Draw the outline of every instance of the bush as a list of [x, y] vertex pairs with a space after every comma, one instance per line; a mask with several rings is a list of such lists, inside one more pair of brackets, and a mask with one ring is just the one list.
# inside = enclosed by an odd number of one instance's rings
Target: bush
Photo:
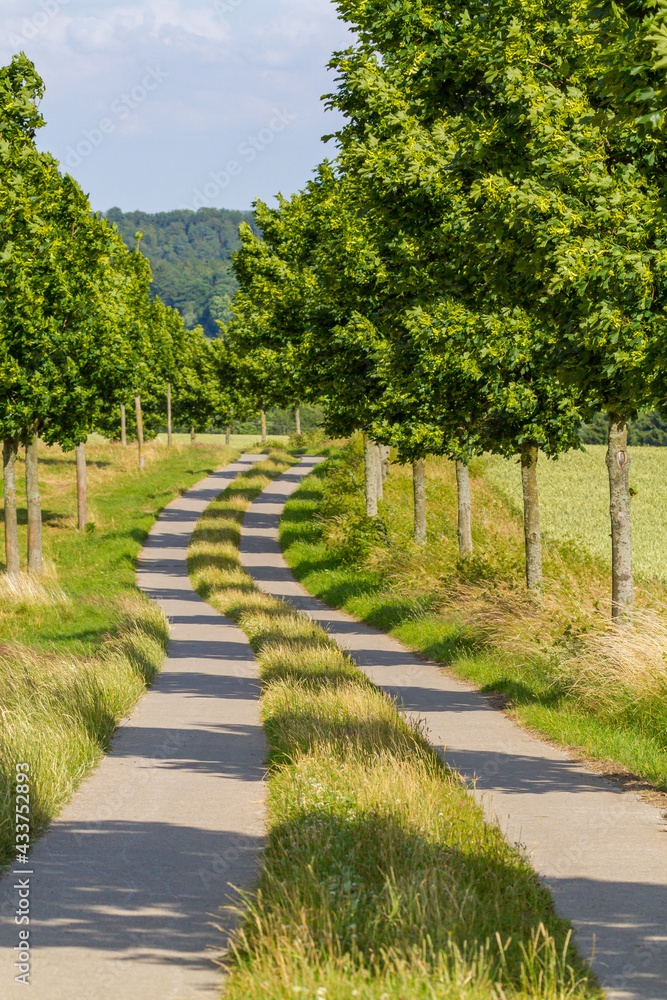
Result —
[[288, 441], [288, 447], [292, 450], [306, 454], [307, 453], [315, 452], [321, 449], [326, 440], [326, 436], [323, 431], [316, 429], [311, 431], [299, 434], [291, 434]]

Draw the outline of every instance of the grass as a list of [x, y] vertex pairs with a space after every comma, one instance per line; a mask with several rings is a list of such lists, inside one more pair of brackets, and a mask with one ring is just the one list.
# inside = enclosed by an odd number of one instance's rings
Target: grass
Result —
[[[16, 762], [29, 762], [31, 779], [31, 841], [42, 832], [109, 747], [116, 725], [127, 715], [161, 667], [168, 639], [168, 625], [162, 613], [135, 589], [135, 561], [150, 527], [165, 504], [211, 471], [233, 460], [235, 452], [215, 444], [168, 450], [155, 441], [146, 447], [146, 472], [137, 471], [136, 449], [94, 440], [87, 446], [90, 531], [81, 534], [76, 528], [75, 458], [55, 448], [40, 447], [40, 470], [46, 574], [40, 581], [24, 576], [17, 586], [0, 576], [0, 864], [6, 864], [13, 855], [14, 833], [13, 775]], [[21, 545], [25, 548], [26, 507], [19, 510]], [[19, 463], [19, 497], [23, 494], [23, 463]]]
[[[126, 599], [114, 609], [118, 619], [115, 635], [108, 638], [94, 657], [84, 658], [62, 653], [46, 655], [27, 646], [14, 646], [0, 656], [0, 822], [0, 864], [9, 864], [14, 854], [14, 777], [17, 762], [28, 762], [30, 781], [30, 825], [31, 843], [41, 834], [74, 792], [82, 779], [95, 767], [109, 747], [118, 722], [127, 715], [162, 666], [168, 638], [168, 625], [160, 610], [138, 596]], [[51, 606], [67, 608], [68, 598], [61, 598]]]
[[[362, 515], [362, 471], [358, 447], [350, 446], [325, 468], [318, 468], [287, 503], [280, 532], [286, 559], [306, 588], [329, 604], [344, 609], [393, 635], [412, 649], [478, 685], [484, 691], [501, 693], [508, 709], [520, 722], [614, 771], [628, 771], [667, 791], [667, 634], [663, 588], [655, 582], [638, 587], [638, 611], [631, 629], [621, 630], [609, 622], [609, 575], [601, 559], [568, 537], [545, 543], [546, 594], [540, 603], [526, 596], [523, 578], [523, 529], [517, 511], [507, 502], [486, 461], [472, 464], [475, 557], [469, 566], [457, 561], [455, 476], [449, 462], [429, 460], [427, 490], [429, 545], [423, 552], [412, 543], [412, 506], [410, 470], [393, 467], [381, 506], [380, 528], [369, 533]], [[540, 506], [548, 525], [554, 486]], [[576, 495], [565, 476], [565, 492]], [[568, 466], [552, 465], [552, 475]]]
[[[136, 448], [100, 441], [87, 446], [89, 531], [82, 535], [76, 528], [76, 479], [74, 454], [40, 446], [40, 490], [42, 498], [46, 579], [59, 582], [71, 599], [66, 606], [44, 604], [28, 608], [17, 602], [0, 608], [0, 643], [24, 642], [49, 651], [65, 651], [86, 656], [96, 652], [107, 633], [115, 629], [117, 622], [115, 598], [135, 591], [135, 561], [148, 531], [162, 508], [182, 491], [206, 475], [230, 461], [238, 454], [220, 444], [167, 448], [155, 441], [146, 445], [146, 469], [142, 474], [137, 467]], [[20, 544], [24, 553], [27, 514], [19, 499]], [[17, 472], [19, 497], [24, 497], [24, 463], [19, 461]], [[4, 539], [0, 539], [0, 549], [4, 555]]]
[[198, 594], [241, 624], [258, 655], [262, 684], [261, 709], [269, 746], [268, 841], [258, 886], [247, 896], [243, 922], [226, 961], [225, 1000], [286, 1000], [299, 996], [337, 1000], [352, 997], [374, 1000], [426, 998], [477, 1000], [493, 998], [585, 998], [598, 993], [571, 945], [569, 926], [554, 915], [550, 896], [524, 858], [506, 843], [496, 827], [485, 823], [481, 811], [456, 776], [449, 773], [424, 740], [418, 722], [408, 721], [319, 627], [284, 603], [259, 593], [239, 565], [238, 543], [243, 512], [275, 470], [255, 467], [208, 508], [198, 525], [189, 551], [189, 570]]
[[[231, 434], [230, 439], [230, 446], [234, 449], [246, 449], [261, 445], [261, 434]], [[196, 438], [196, 443], [200, 444], [221, 446], [225, 440], [225, 435], [218, 433], [197, 433]], [[190, 445], [190, 433], [173, 433], [173, 440], [174, 444]], [[288, 440], [289, 435], [271, 435], [271, 442], [279, 441], [284, 446]], [[167, 445], [167, 434], [159, 434], [156, 439], [161, 443]]]

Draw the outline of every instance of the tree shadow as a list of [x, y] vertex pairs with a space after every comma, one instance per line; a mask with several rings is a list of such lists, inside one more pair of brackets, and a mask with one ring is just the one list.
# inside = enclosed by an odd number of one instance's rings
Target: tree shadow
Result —
[[[555, 915], [550, 895], [529, 866], [501, 847], [499, 835], [488, 829], [474, 835], [472, 829], [450, 823], [439, 836], [422, 832], [413, 822], [379, 803], [374, 808], [360, 809], [349, 800], [343, 815], [334, 807], [304, 808], [270, 832], [265, 857], [265, 873], [260, 881], [259, 911], [297, 937], [303, 926], [303, 913], [308, 913], [308, 934], [314, 950], [325, 963], [333, 954], [349, 955], [355, 965], [377, 974], [402, 961], [413, 963], [419, 954], [425, 975], [443, 959], [453, 961], [455, 949], [470, 961], [486, 949], [493, 970], [491, 978], [521, 989], [524, 952], [530, 953], [543, 923], [554, 938], [556, 950], [562, 954], [569, 927]], [[585, 967], [572, 948], [569, 958], [579, 976], [585, 976]], [[251, 947], [257, 929], [249, 928]], [[502, 956], [497, 937], [507, 945]]]
[[[248, 886], [256, 876], [264, 837], [234, 831], [234, 826], [213, 830], [177, 822], [134, 822], [102, 818], [89, 822], [59, 821], [32, 851], [32, 889], [40, 904], [31, 915], [31, 940], [37, 956], [48, 951], [62, 953], [62, 958], [49, 957], [54, 998], [62, 987], [64, 996], [107, 995], [111, 961], [140, 965], [144, 963], [169, 970], [175, 964], [187, 970], [209, 969], [215, 979], [216, 960], [239, 918], [225, 907], [242, 903], [238, 892], [229, 885]], [[0, 883], [0, 913], [8, 917], [16, 909], [14, 879], [6, 875]], [[11, 955], [17, 933], [12, 918], [0, 921], [0, 946]], [[70, 962], [68, 953], [82, 950], [87, 953], [85, 961]]]
[[[42, 508], [41, 513], [42, 523], [50, 527], [74, 527], [74, 513], [67, 514], [51, 510], [47, 508]], [[28, 517], [27, 508], [18, 506], [17, 511], [17, 521], [20, 526], [27, 526], [28, 522]], [[4, 525], [5, 519], [5, 513], [3, 508], [0, 508], [0, 523]]]

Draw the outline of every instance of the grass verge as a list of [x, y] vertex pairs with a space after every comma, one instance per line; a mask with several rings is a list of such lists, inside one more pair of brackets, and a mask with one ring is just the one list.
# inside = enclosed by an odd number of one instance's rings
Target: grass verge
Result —
[[412, 542], [412, 506], [410, 470], [394, 467], [386, 485], [379, 523], [369, 529], [362, 512], [363, 486], [360, 449], [353, 443], [307, 479], [287, 504], [280, 529], [285, 558], [304, 586], [313, 594], [390, 633], [412, 649], [478, 685], [483, 692], [495, 692], [518, 721], [589, 758], [599, 761], [608, 773], [635, 774], [662, 790], [667, 790], [667, 633], [662, 592], [657, 586], [638, 588], [638, 608], [632, 628], [623, 630], [610, 623], [606, 597], [610, 589], [606, 568], [568, 542], [545, 545], [546, 592], [541, 603], [525, 595], [521, 520], [484, 476], [484, 463], [472, 464], [476, 557], [469, 566], [459, 563], [456, 540], [456, 486], [450, 463], [434, 460], [428, 463], [429, 546], [419, 551]]
[[[117, 724], [128, 714], [162, 665], [168, 639], [168, 625], [162, 613], [135, 589], [135, 561], [149, 528], [164, 505], [208, 473], [234, 459], [234, 452], [218, 445], [167, 449], [154, 441], [146, 447], [146, 472], [138, 472], [135, 449], [98, 441], [87, 446], [91, 530], [83, 534], [76, 530], [75, 458], [55, 448], [40, 448], [40, 485], [43, 502], [44, 549], [47, 572], [42, 580], [24, 577], [18, 586], [0, 575], [0, 867], [15, 855], [14, 780], [16, 763], [30, 763], [30, 838], [33, 843], [108, 749]], [[21, 536], [25, 539], [26, 512], [19, 508]], [[23, 491], [22, 462], [19, 468], [19, 496]]]
[[259, 657], [262, 685], [261, 709], [269, 746], [268, 842], [258, 887], [247, 897], [244, 920], [227, 961], [226, 1000], [287, 1000], [299, 995], [329, 1000], [411, 998], [486, 1000], [505, 997], [584, 998], [598, 993], [571, 945], [569, 927], [553, 913], [550, 896], [526, 861], [503, 840], [456, 777], [448, 772], [424, 740], [418, 723], [409, 723], [320, 628], [285, 603], [261, 594], [239, 565], [238, 544], [243, 513], [273, 472], [260, 466], [243, 476], [206, 510], [195, 531], [189, 554], [190, 575], [199, 595], [241, 624]]

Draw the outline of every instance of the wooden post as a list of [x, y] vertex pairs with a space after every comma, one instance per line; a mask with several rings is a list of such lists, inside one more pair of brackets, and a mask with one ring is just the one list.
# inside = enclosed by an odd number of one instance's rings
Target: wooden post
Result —
[[609, 413], [609, 435], [606, 459], [609, 477], [612, 550], [612, 617], [616, 619], [629, 618], [633, 603], [633, 578], [629, 479], [630, 459], [627, 449], [627, 441], [628, 431], [626, 418], [622, 415]]
[[78, 528], [80, 532], [85, 532], [88, 519], [87, 510], [87, 476], [85, 452], [85, 445], [82, 441], [76, 448], [77, 493], [77, 502]]
[[295, 410], [296, 433], [299, 437], [301, 434], [300, 408], [298, 405]]
[[413, 484], [414, 506], [414, 538], [415, 544], [422, 546], [426, 545], [427, 539], [426, 510], [425, 471], [425, 458], [420, 458], [413, 462]]
[[231, 440], [231, 427], [228, 423], [226, 426], [225, 439], [226, 446], [230, 446]]
[[6, 572], [8, 576], [18, 580], [20, 573], [20, 559], [18, 537], [17, 513], [16, 470], [16, 461], [18, 446], [18, 436], [3, 439], [4, 504]]
[[140, 395], [135, 395], [135, 405], [137, 429], [138, 455], [138, 465], [140, 470], [144, 470], [145, 466], [144, 445], [142, 412]]
[[34, 430], [26, 443], [26, 490], [28, 513], [27, 557], [28, 572], [39, 576], [43, 571], [42, 536], [41, 500], [39, 492], [38, 457], [37, 451], [38, 441], [36, 432]]
[[536, 593], [540, 592], [542, 585], [542, 553], [539, 511], [539, 501], [537, 475], [537, 465], [539, 453], [537, 445], [533, 442], [526, 442], [522, 450], [521, 457], [522, 485], [523, 491], [526, 576], [527, 588]]
[[172, 405], [171, 384], [169, 381], [167, 384], [167, 427], [168, 447], [172, 448]]
[[457, 492], [458, 496], [458, 525], [459, 555], [461, 559], [466, 560], [471, 558], [473, 554], [473, 546], [471, 530], [471, 499], [468, 464], [457, 460], [456, 467]]
[[261, 426], [261, 443], [265, 444], [267, 440], [266, 416], [264, 408], [260, 408]]
[[194, 445], [196, 437], [195, 433], [195, 429], [194, 426], [191, 426], [190, 431], [190, 445]]
[[125, 404], [120, 403], [121, 419], [121, 443], [123, 446], [127, 446], [126, 419], [126, 411]]

